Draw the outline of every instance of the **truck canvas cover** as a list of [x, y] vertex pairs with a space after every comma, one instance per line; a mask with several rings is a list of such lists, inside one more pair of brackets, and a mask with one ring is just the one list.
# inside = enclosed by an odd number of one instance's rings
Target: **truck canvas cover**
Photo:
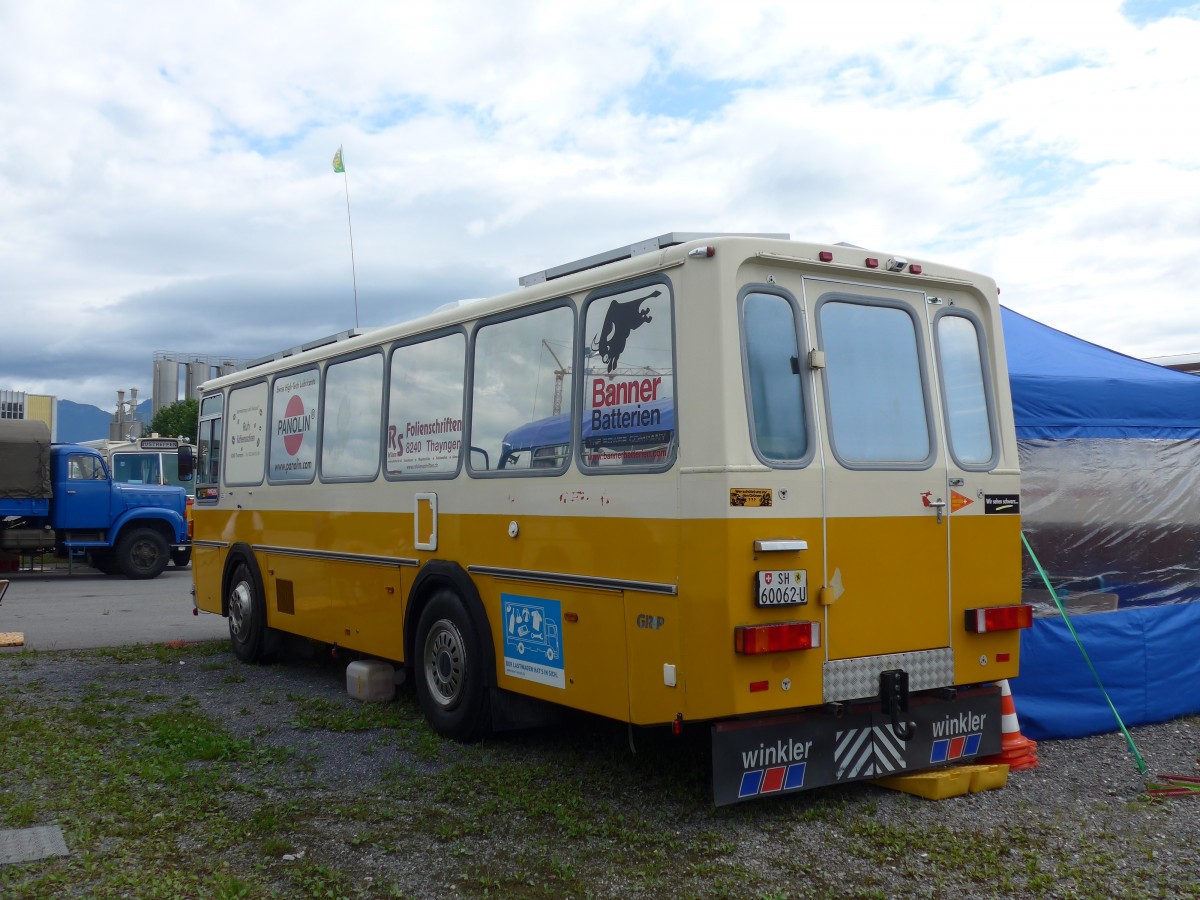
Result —
[[14, 420], [0, 422], [0, 499], [45, 499], [53, 496], [49, 470], [50, 434], [47, 425], [41, 421]]

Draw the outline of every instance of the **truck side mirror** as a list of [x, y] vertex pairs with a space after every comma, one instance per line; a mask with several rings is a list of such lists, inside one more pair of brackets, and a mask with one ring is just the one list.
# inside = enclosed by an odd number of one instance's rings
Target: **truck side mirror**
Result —
[[193, 447], [188, 444], [183, 444], [177, 449], [178, 463], [178, 472], [180, 480], [185, 481], [191, 481], [194, 474], [194, 456]]

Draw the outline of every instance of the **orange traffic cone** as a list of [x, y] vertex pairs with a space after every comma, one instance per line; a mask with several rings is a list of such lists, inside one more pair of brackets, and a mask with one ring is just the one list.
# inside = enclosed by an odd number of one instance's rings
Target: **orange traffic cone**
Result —
[[1039, 763], [1036, 752], [1036, 742], [1026, 738], [1021, 733], [1008, 680], [1004, 679], [999, 682], [1001, 689], [1002, 735], [1002, 751], [998, 754], [980, 759], [984, 763], [1006, 763], [1012, 771], [1016, 771], [1038, 767]]

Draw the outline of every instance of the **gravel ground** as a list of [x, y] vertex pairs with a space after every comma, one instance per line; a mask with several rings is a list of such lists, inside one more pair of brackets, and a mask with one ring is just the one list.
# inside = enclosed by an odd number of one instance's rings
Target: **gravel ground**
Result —
[[[186, 695], [234, 735], [291, 750], [304, 766], [280, 766], [268, 780], [234, 802], [249, 805], [282, 798], [300, 799], [306, 809], [325, 809], [295, 824], [290, 857], [316, 861], [343, 874], [361, 896], [510, 895], [514, 862], [538, 853], [569, 861], [572, 874], [558, 889], [514, 891], [523, 895], [672, 896], [1200, 896], [1200, 796], [1150, 802], [1132, 756], [1120, 734], [1039, 743], [1040, 768], [1011, 774], [1007, 787], [935, 803], [862, 783], [721, 809], [711, 807], [702, 734], [675, 741], [655, 733], [637, 734], [637, 755], [630, 755], [625, 727], [580, 715], [554, 728], [502, 736], [470, 748], [431, 739], [423, 752], [412, 743], [422, 730], [411, 692], [402, 689], [397, 703], [412, 725], [402, 741], [393, 728], [341, 731], [296, 724], [299, 705], [313, 699], [352, 713], [357, 704], [345, 694], [344, 663], [291, 658], [269, 667], [243, 666], [223, 649], [207, 657], [125, 660], [76, 653], [0, 654], [0, 692], [39, 704], [63, 706], [105, 689], [153, 693], [164, 707]], [[518, 794], [497, 820], [493, 802], [478, 808], [478, 827], [446, 828], [447, 802], [437, 776], [524, 767], [562, 779], [562, 796], [581, 798], [580, 817], [617, 816], [631, 837], [678, 835], [648, 856], [620, 846], [621, 833], [587, 828], [573, 835], [569, 818], [551, 816]], [[1192, 718], [1133, 730], [1134, 738], [1152, 773], [1200, 775], [1200, 719]], [[362, 841], [363, 823], [338, 814], [339, 807], [365, 800], [378, 805], [377, 829], [388, 839]], [[410, 773], [411, 790], [396, 789], [398, 766]], [[507, 796], [490, 784], [478, 796]], [[289, 896], [286, 878], [277, 889]]]

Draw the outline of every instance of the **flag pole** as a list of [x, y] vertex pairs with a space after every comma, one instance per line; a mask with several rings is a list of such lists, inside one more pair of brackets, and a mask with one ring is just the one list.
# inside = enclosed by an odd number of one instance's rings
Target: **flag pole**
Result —
[[355, 312], [355, 329], [359, 328], [359, 316], [357, 298], [356, 277], [351, 216], [348, 189], [348, 176], [344, 168], [343, 149], [340, 144], [338, 149], [333, 158], [333, 166], [335, 173], [343, 173], [347, 210], [347, 215], [352, 268], [352, 278]]

